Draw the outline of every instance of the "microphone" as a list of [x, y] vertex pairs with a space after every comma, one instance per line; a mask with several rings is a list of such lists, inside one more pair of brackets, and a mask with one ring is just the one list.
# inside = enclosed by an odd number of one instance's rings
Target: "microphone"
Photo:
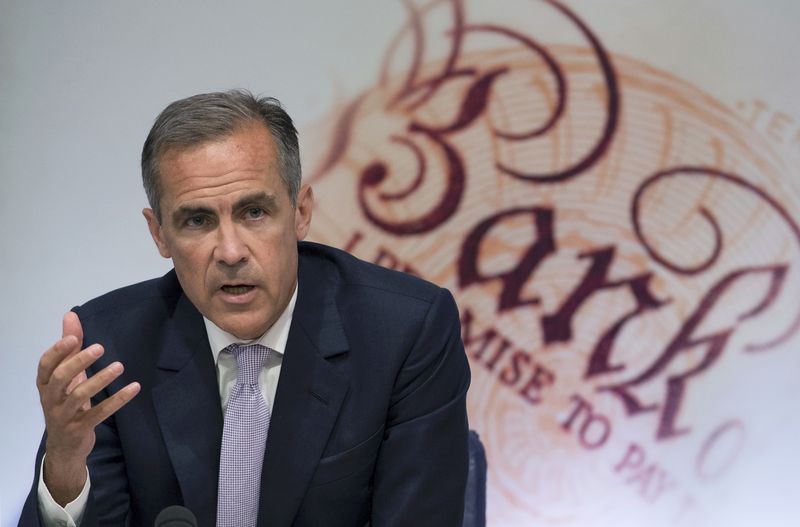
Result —
[[187, 508], [179, 505], [173, 505], [162, 510], [155, 519], [154, 527], [196, 527], [198, 526], [196, 518], [192, 512]]

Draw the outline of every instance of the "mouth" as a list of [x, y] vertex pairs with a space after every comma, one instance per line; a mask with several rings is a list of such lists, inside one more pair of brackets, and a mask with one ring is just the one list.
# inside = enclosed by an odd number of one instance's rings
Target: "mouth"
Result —
[[247, 284], [225, 284], [219, 287], [220, 294], [219, 298], [226, 304], [230, 306], [238, 305], [243, 307], [249, 305], [255, 300], [257, 293], [256, 286]]
[[255, 288], [251, 285], [239, 284], [233, 285], [225, 285], [221, 286], [221, 290], [225, 293], [231, 295], [237, 296], [246, 294]]

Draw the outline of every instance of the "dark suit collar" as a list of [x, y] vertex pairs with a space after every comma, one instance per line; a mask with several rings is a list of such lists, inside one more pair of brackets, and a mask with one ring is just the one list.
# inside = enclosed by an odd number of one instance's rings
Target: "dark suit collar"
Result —
[[298, 296], [292, 320], [292, 328], [296, 324], [305, 330], [308, 338], [321, 357], [327, 358], [350, 350], [344, 331], [336, 302], [336, 296], [340, 289], [339, 276], [333, 264], [327, 260], [307, 254], [301, 250], [298, 266]]
[[326, 445], [348, 387], [348, 381], [328, 359], [347, 352], [349, 348], [335, 300], [339, 288], [338, 275], [330, 262], [317, 256], [305, 254], [301, 245], [298, 277], [299, 285], [297, 304], [294, 311], [271, 420], [262, 474], [261, 497], [259, 524], [273, 527], [290, 525], [301, 503], [307, 487]]
[[166, 322], [162, 345], [162, 350], [159, 357], [158, 368], [163, 370], [180, 371], [185, 365], [200, 349], [209, 350], [208, 340], [201, 314], [186, 296], [181, 291], [178, 296], [171, 316]]
[[194, 512], [200, 525], [213, 525], [216, 519], [217, 485], [223, 419], [216, 371], [201, 314], [181, 292], [171, 317], [165, 322], [156, 385], [152, 390], [153, 403], [165, 442], [181, 491], [185, 506]]

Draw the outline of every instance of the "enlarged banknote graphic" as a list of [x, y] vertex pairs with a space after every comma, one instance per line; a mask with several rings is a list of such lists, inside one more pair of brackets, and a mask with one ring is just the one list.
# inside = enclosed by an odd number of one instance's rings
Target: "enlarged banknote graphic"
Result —
[[[471, 426], [481, 434], [489, 460], [489, 525], [730, 525], [738, 519], [728, 516], [726, 500], [748, 494], [755, 501], [742, 509], [772, 525], [783, 525], [782, 511], [758, 503], [762, 495], [784, 492], [788, 477], [776, 473], [765, 489], [753, 468], [762, 456], [779, 455], [796, 425], [789, 407], [795, 396], [800, 320], [800, 188], [796, 178], [797, 158], [788, 157], [755, 123], [753, 103], [730, 107], [688, 81], [636, 59], [636, 50], [610, 51], [592, 24], [566, 3], [553, 0], [485, 3], [462, 0], [438, 0], [406, 4], [408, 19], [385, 44], [386, 54], [374, 86], [337, 108], [335, 117], [316, 131], [329, 149], [307, 172], [323, 198], [316, 209], [314, 237], [382, 265], [416, 274], [452, 289], [460, 305], [463, 337], [474, 375], [469, 401]], [[783, 460], [788, 473], [800, 468], [796, 455]]]

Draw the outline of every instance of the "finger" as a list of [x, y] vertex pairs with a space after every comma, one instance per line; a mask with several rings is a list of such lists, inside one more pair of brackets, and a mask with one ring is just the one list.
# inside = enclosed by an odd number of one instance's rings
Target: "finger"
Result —
[[62, 361], [55, 369], [50, 379], [47, 384], [53, 390], [66, 396], [66, 390], [68, 386], [76, 376], [87, 368], [103, 355], [104, 351], [103, 347], [98, 344], [93, 344], [80, 352]]
[[69, 335], [59, 340], [44, 353], [40, 359], [37, 374], [37, 385], [43, 386], [49, 383], [54, 371], [64, 360], [67, 357], [79, 349], [80, 344], [74, 335]]
[[83, 339], [83, 333], [79, 318], [76, 313], [70, 311], [63, 316], [62, 321], [62, 339], [54, 344], [40, 359], [39, 368], [37, 374], [37, 383], [41, 386], [46, 385], [49, 381], [56, 367], [67, 357], [71, 356], [80, 351], [80, 347]]
[[123, 365], [119, 362], [115, 362], [96, 373], [90, 378], [76, 387], [67, 402], [68, 411], [76, 412], [79, 408], [86, 409], [87, 402], [91, 408], [90, 399], [106, 387], [124, 371]]
[[113, 414], [137, 395], [142, 387], [137, 381], [129, 384], [107, 399], [92, 408], [84, 414], [84, 418], [93, 428]]
[[67, 395], [71, 394], [77, 386], [88, 379], [85, 371], [86, 370], [82, 371], [72, 379], [70, 383], [67, 387], [65, 391]]
[[81, 323], [77, 314], [69, 310], [64, 316], [62, 320], [62, 336], [73, 335], [78, 339], [80, 345], [83, 340], [83, 332]]

